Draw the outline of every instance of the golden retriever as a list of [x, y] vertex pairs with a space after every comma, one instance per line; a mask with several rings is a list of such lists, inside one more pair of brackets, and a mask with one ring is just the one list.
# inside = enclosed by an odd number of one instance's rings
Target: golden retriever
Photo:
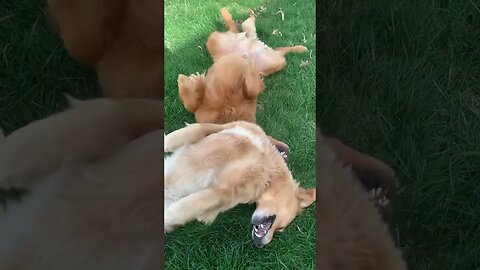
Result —
[[186, 110], [194, 114], [197, 122], [202, 123], [226, 123], [241, 120], [252, 122], [256, 122], [256, 100], [258, 96], [264, 89], [263, 77], [271, 74], [283, 68], [286, 64], [285, 53], [292, 51], [302, 52], [307, 50], [305, 46], [283, 47], [273, 50], [257, 39], [254, 15], [242, 23], [244, 32], [239, 34], [231, 15], [226, 8], [222, 8], [221, 13], [230, 30], [224, 33], [215, 31], [209, 37], [207, 43], [208, 50], [213, 59], [214, 63], [205, 74], [193, 74], [189, 76], [180, 74], [178, 78], [178, 86], [180, 98]]
[[255, 22], [256, 19], [252, 11], [249, 18], [242, 23], [242, 30], [244, 31], [239, 33], [234, 21], [232, 20], [232, 16], [226, 8], [221, 8], [221, 14], [225, 22], [229, 29], [227, 32], [222, 32], [214, 31], [209, 37], [207, 43], [207, 48], [214, 62], [226, 55], [235, 55], [243, 57], [254, 62], [263, 76], [268, 76], [284, 68], [286, 64], [285, 55], [289, 52], [306, 52], [308, 49], [304, 46], [281, 47], [273, 49], [268, 46], [259, 40], [257, 36]]
[[339, 159], [332, 150], [331, 143], [324, 138], [318, 130], [317, 135], [317, 227], [317, 267], [324, 270], [354, 270], [358, 269], [381, 270], [403, 270], [407, 269], [401, 253], [395, 245], [390, 235], [387, 226], [383, 221], [370, 197], [363, 187], [350, 166], [345, 166], [344, 161]]
[[299, 183], [295, 181], [289, 169], [262, 129], [255, 124], [243, 121], [239, 121], [226, 124], [190, 124], [165, 136], [165, 152], [173, 152], [173, 154], [165, 158], [165, 208], [164, 217], [165, 231], [170, 233], [174, 228], [195, 220], [210, 223], [216, 218], [219, 213], [229, 210], [239, 204], [257, 203], [257, 208], [252, 217], [252, 239], [257, 247], [262, 247], [270, 242], [275, 231], [282, 230], [298, 215], [307, 207], [315, 201], [315, 189], [306, 189], [299, 187]]
[[159, 129], [163, 112], [162, 103], [157, 101], [122, 101], [95, 100], [79, 103], [68, 111], [34, 123], [19, 132], [6, 137], [0, 147], [0, 153], [8, 152], [13, 157], [7, 158], [7, 163], [14, 161], [25, 170], [21, 175], [19, 168], [5, 166], [6, 157], [2, 157], [2, 173], [5, 177], [5, 170], [12, 170], [9, 186], [27, 187], [31, 190], [20, 203], [9, 203], [6, 213], [0, 216], [0, 230], [2, 234], [0, 242], [0, 269], [19, 270], [49, 269], [54, 270], [108, 269], [123, 270], [131, 269], [152, 270], [160, 269], [163, 265], [162, 248], [162, 183], [163, 169], [161, 157], [163, 142], [163, 131]]
[[102, 98], [85, 101], [76, 100], [70, 97], [71, 108], [46, 118], [34, 122], [15, 131], [0, 142], [0, 188], [29, 188], [44, 175], [58, 168], [68, 158], [78, 160], [86, 160], [107, 155], [133, 139], [156, 129], [163, 129], [163, 102], [155, 100], [133, 99], [124, 99], [114, 100]]
[[53, 27], [60, 36], [67, 51], [73, 59], [96, 69], [98, 80], [104, 96], [118, 98], [163, 98], [163, 12], [163, 2], [156, 0], [47, 0], [48, 7]]

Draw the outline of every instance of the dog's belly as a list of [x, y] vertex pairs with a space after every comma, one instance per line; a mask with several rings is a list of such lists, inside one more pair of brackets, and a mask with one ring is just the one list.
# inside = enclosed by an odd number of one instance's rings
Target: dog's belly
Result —
[[265, 151], [265, 145], [269, 145], [266, 138], [255, 135], [249, 131], [240, 127], [234, 127], [209, 136], [201, 142], [194, 145], [187, 145], [178, 149], [171, 155], [164, 159], [165, 169], [164, 181], [165, 191], [164, 197], [165, 209], [177, 201], [187, 196], [202, 190], [215, 186], [221, 181], [229, 179], [218, 180], [218, 176], [226, 171], [225, 170], [240, 163], [244, 164], [253, 164], [252, 156], [245, 155], [245, 149], [255, 148], [260, 153]]
[[263, 43], [257, 40], [254, 41], [250, 40], [246, 40], [239, 43], [234, 46], [230, 53], [238, 56], [245, 57], [255, 62], [259, 70], [263, 71], [270, 68], [273, 63], [278, 61], [282, 56], [276, 51], [272, 49]]

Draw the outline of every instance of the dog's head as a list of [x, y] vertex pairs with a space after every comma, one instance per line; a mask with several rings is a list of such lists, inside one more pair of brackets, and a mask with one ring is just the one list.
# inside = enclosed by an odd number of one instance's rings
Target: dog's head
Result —
[[211, 104], [223, 104], [228, 100], [236, 100], [255, 99], [264, 90], [265, 86], [263, 80], [263, 76], [254, 62], [242, 57], [234, 55], [228, 55], [222, 57], [210, 67], [206, 74], [207, 86], [206, 97]]
[[252, 227], [252, 239], [256, 247], [262, 247], [272, 241], [273, 235], [276, 231], [282, 232], [293, 220], [296, 216], [302, 213], [303, 209], [311, 205], [316, 199], [316, 188], [305, 189], [299, 186], [298, 182], [292, 181], [273, 182], [265, 191], [257, 202], [257, 207], [251, 218]]

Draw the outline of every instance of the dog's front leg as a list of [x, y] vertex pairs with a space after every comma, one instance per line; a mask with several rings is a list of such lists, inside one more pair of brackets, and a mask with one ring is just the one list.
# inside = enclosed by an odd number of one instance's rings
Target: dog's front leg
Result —
[[164, 147], [165, 152], [173, 152], [180, 147], [184, 145], [197, 143], [204, 138], [211, 134], [219, 132], [230, 127], [230, 124], [218, 124], [196, 123], [194, 124], [189, 124], [185, 127], [172, 132], [165, 136]]

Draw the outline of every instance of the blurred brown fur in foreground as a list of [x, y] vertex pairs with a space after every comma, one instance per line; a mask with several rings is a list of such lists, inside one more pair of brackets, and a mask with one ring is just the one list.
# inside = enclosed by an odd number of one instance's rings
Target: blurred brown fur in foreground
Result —
[[331, 147], [332, 142], [324, 138], [319, 130], [317, 132], [317, 257], [319, 269], [326, 270], [354, 270], [358, 269], [381, 270], [403, 270], [407, 269], [400, 250], [396, 247], [387, 227], [362, 184], [350, 166], [346, 166], [342, 160], [338, 159], [333, 149], [340, 150], [337, 146]]
[[107, 97], [118, 98], [130, 97], [135, 98], [163, 98], [163, 21], [162, 2], [155, 0], [47, 0], [52, 25], [54, 29], [61, 38], [66, 49], [72, 58], [80, 63], [95, 67], [103, 95]]
[[161, 101], [147, 100], [114, 100], [98, 99], [84, 102], [73, 100], [72, 109], [33, 123], [9, 135], [0, 144], [1, 164], [0, 187], [10, 186], [30, 189], [29, 193], [18, 203], [9, 204], [6, 212], [0, 216], [0, 269], [17, 270], [34, 270], [38, 269], [67, 270], [101, 269], [110, 270], [156, 270], [162, 267], [162, 225], [163, 163], [162, 159], [163, 133], [163, 105]]

